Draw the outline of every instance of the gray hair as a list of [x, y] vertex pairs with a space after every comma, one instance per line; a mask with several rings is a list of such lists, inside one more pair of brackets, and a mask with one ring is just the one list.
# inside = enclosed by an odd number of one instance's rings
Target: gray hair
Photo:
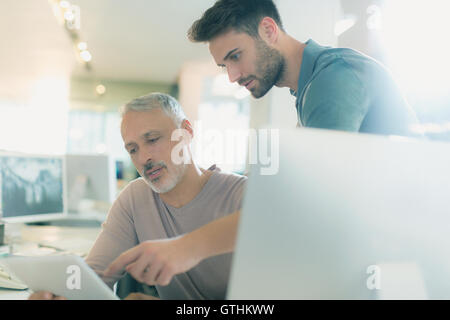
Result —
[[139, 112], [150, 111], [156, 108], [160, 108], [171, 118], [172, 118], [178, 128], [180, 128], [182, 123], [186, 118], [185, 114], [181, 106], [177, 100], [171, 96], [167, 94], [157, 92], [142, 96], [131, 101], [120, 108], [120, 113], [122, 117], [129, 111], [135, 111]]

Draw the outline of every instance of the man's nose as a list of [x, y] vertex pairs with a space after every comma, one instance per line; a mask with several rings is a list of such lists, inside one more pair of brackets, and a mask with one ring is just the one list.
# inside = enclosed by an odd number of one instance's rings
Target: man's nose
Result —
[[147, 147], [147, 150], [143, 149], [140, 153], [139, 156], [139, 160], [138, 160], [140, 164], [143, 168], [148, 164], [151, 163], [152, 159], [152, 155], [150, 151]]
[[229, 80], [232, 84], [233, 83], [237, 81], [241, 78], [241, 73], [239, 69], [238, 68], [229, 66], [228, 68], [227, 66], [228, 77], [229, 75]]

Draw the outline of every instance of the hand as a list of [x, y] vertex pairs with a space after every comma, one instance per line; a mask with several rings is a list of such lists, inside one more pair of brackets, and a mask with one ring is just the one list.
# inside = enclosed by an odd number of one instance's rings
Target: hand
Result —
[[161, 300], [158, 298], [153, 296], [140, 293], [132, 293], [128, 295], [124, 300]]
[[135, 247], [123, 253], [115, 260], [110, 265], [104, 272], [104, 276], [112, 276], [125, 270], [138, 281], [150, 285], [160, 285], [165, 286], [169, 284], [174, 275], [188, 271], [199, 263], [201, 259], [195, 258], [195, 253], [186, 239], [182, 237], [178, 238], [143, 242]]
[[57, 296], [50, 292], [44, 291], [39, 291], [32, 294], [28, 297], [28, 300], [67, 300], [67, 298], [61, 296]]

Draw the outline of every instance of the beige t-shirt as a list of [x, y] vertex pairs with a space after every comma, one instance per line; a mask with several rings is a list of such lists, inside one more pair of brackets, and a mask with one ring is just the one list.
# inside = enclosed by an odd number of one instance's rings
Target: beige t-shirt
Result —
[[[146, 183], [142, 178], [130, 182], [120, 194], [112, 206], [106, 220], [102, 226], [102, 230], [85, 261], [99, 274], [116, 258], [123, 252], [135, 246], [144, 241], [171, 238], [190, 232], [212, 221], [237, 211], [241, 208], [246, 177], [234, 174], [226, 174], [214, 166], [207, 170], [213, 171], [210, 177], [200, 192], [191, 202], [180, 208], [175, 208], [164, 203], [159, 196]], [[209, 258], [204, 260], [186, 273], [176, 275], [168, 286], [155, 286], [161, 299], [221, 299], [225, 298], [231, 264], [232, 253]], [[111, 278], [102, 278], [111, 288], [121, 276]]]

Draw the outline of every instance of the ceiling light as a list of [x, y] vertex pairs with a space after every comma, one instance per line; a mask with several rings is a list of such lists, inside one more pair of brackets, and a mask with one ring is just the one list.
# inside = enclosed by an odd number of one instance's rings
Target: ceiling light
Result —
[[84, 51], [87, 50], [87, 43], [85, 42], [79, 42], [77, 46], [80, 51]]
[[90, 62], [92, 58], [91, 53], [87, 49], [87, 43], [82, 41], [78, 31], [81, 27], [81, 14], [80, 7], [76, 5], [72, 4], [66, 0], [48, 0], [57, 19], [60, 24], [65, 28], [68, 33], [73, 44], [73, 48], [76, 54], [81, 62], [85, 62], [84, 66], [87, 70], [91, 70], [91, 65], [87, 62]]
[[83, 50], [82, 52], [81, 50], [80, 56], [83, 61], [87, 62], [91, 61], [92, 57], [92, 56], [89, 51], [85, 50]]
[[97, 94], [102, 95], [106, 92], [106, 87], [104, 85], [100, 84], [98, 86], [97, 84], [96, 90]]
[[60, 1], [59, 5], [61, 6], [59, 7], [66, 9], [70, 7], [70, 3], [67, 1]]
[[64, 14], [64, 19], [68, 21], [73, 21], [75, 18], [75, 16], [73, 12], [69, 10], [70, 11], [66, 11]]

